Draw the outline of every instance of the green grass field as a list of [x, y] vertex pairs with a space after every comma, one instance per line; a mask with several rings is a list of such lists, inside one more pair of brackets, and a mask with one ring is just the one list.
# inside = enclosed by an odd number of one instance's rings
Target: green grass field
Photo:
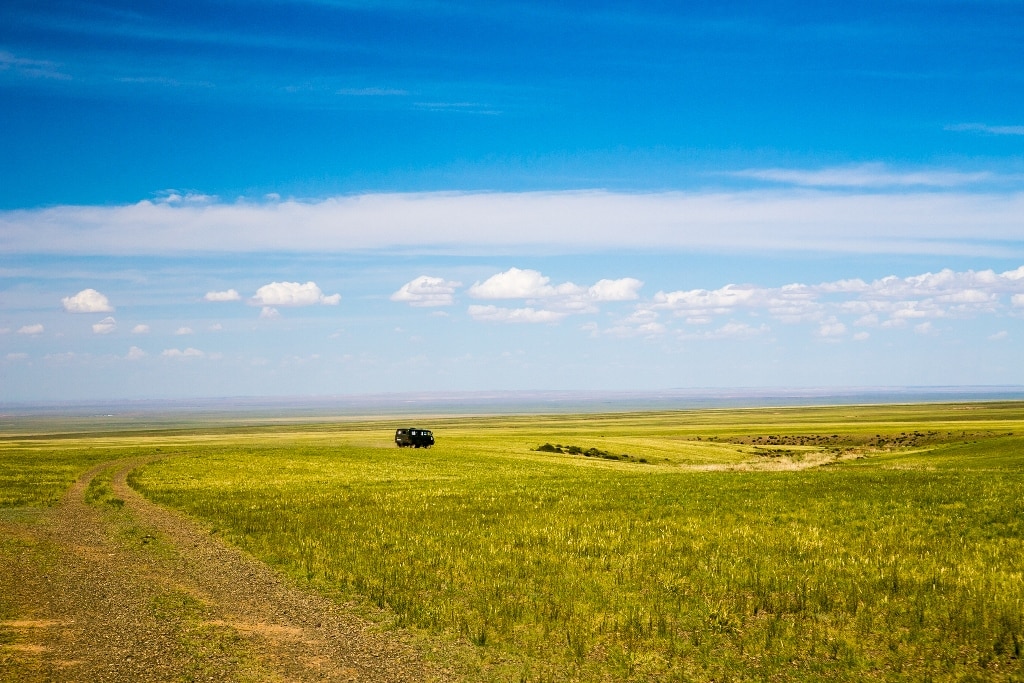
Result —
[[[166, 456], [132, 475], [133, 485], [153, 500], [183, 510], [217, 533], [296, 579], [376, 617], [384, 628], [407, 628], [471, 680], [553, 681], [586, 680], [788, 680], [1024, 681], [1024, 404], [991, 404], [810, 408], [370, 421], [27, 438], [13, 435], [0, 443], [1, 503], [11, 510], [49, 504], [88, 465], [108, 459], [147, 454]], [[395, 449], [394, 428], [413, 424], [434, 429], [438, 444], [431, 450]], [[547, 443], [563, 453], [536, 450]], [[567, 453], [592, 449], [592, 457]]]

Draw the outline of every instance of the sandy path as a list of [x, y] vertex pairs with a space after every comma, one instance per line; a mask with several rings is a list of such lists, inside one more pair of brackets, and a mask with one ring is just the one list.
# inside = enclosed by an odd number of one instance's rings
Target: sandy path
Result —
[[371, 625], [323, 597], [291, 587], [267, 567], [226, 546], [177, 513], [148, 502], [125, 484], [125, 476], [140, 461], [119, 461], [113, 477], [114, 494], [126, 502], [121, 512], [106, 513], [83, 501], [87, 484], [110, 464], [95, 467], [80, 478], [58, 505], [33, 524], [4, 524], [3, 534], [26, 542], [20, 565], [0, 579], [0, 586], [18, 607], [19, 618], [2, 623], [4, 629], [19, 636], [8, 647], [20, 669], [6, 680], [107, 681], [239, 680], [244, 681], [451, 681], [446, 672], [425, 662], [395, 637], [376, 632]]

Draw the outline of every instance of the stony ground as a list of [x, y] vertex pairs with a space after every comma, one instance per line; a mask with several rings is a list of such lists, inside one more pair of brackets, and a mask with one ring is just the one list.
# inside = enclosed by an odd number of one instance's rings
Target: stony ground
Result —
[[0, 522], [0, 538], [6, 543], [0, 584], [10, 617], [0, 624], [0, 681], [451, 681], [451, 674], [427, 662], [397, 636], [376, 631], [372, 625], [323, 597], [294, 588], [268, 568], [222, 543], [175, 512], [151, 504], [128, 487], [124, 477], [139, 461], [120, 461], [112, 471], [112, 495], [125, 503], [88, 504], [84, 498], [89, 482], [111, 466], [94, 467], [74, 485], [59, 505], [31, 519], [10, 518]]

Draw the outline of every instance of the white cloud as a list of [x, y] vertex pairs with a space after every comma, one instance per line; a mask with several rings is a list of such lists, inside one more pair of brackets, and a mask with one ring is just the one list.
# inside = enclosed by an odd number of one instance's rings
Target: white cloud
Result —
[[199, 205], [206, 205], [215, 202], [218, 198], [214, 195], [208, 195], [203, 193], [189, 192], [183, 192], [173, 189], [167, 189], [159, 193], [155, 201], [158, 203], [172, 205], [188, 204]]
[[893, 171], [883, 164], [874, 163], [812, 170], [775, 168], [742, 170], [731, 175], [772, 182], [802, 186], [832, 188], [880, 188], [903, 187], [925, 187], [948, 188], [993, 180], [994, 174], [987, 172], [966, 173], [953, 171]]
[[[793, 313], [818, 314], [825, 306], [834, 305], [845, 311], [863, 316], [860, 324], [874, 324], [879, 314], [887, 314], [892, 318], [942, 317], [967, 315], [998, 310], [1000, 295], [1024, 289], [1024, 282], [1018, 276], [1019, 269], [998, 274], [990, 270], [957, 272], [947, 269], [942, 271], [903, 278], [888, 276], [869, 283], [848, 280], [810, 285], [795, 284], [773, 289], [763, 288], [740, 288], [730, 285], [715, 291], [695, 290], [656, 295], [651, 306], [685, 312], [702, 311], [723, 313], [740, 306], [763, 309], [782, 319]], [[836, 302], [834, 297], [845, 294], [853, 297]]]
[[443, 278], [423, 275], [405, 284], [389, 298], [393, 301], [409, 303], [411, 306], [420, 307], [448, 306], [454, 303], [454, 294], [457, 288], [461, 286], [460, 282], [443, 280]]
[[[603, 279], [588, 288], [569, 282], [553, 285], [548, 277], [536, 270], [513, 268], [494, 275], [482, 282], [477, 282], [469, 288], [468, 293], [471, 297], [482, 299], [523, 299], [529, 304], [540, 304], [547, 313], [557, 313], [562, 317], [569, 314], [597, 313], [596, 303], [624, 301], [638, 298], [638, 291], [643, 283], [635, 278]], [[540, 313], [531, 306], [527, 310]]]
[[833, 339], [845, 334], [849, 325], [893, 329], [939, 319], [967, 319], [981, 315], [1009, 315], [1011, 307], [1024, 307], [1024, 267], [1000, 273], [989, 270], [954, 271], [949, 269], [906, 277], [888, 276], [869, 282], [858, 279], [846, 279], [814, 284], [791, 283], [780, 287], [729, 284], [714, 290], [699, 289], [657, 292], [651, 299], [638, 303], [632, 316], [620, 323], [619, 336], [636, 335], [635, 328], [650, 322], [642, 314], [663, 312], [690, 325], [709, 325], [722, 316], [767, 316], [787, 324], [814, 323], [817, 336]]
[[851, 338], [856, 341], [865, 341], [870, 338], [870, 333], [862, 331], [855, 333]]
[[126, 359], [131, 360], [138, 360], [147, 356], [147, 353], [138, 347], [136, 346], [131, 346], [126, 356]]
[[36, 324], [24, 325], [17, 330], [18, 334], [30, 336], [38, 335], [43, 333], [45, 329], [43, 324]]
[[549, 284], [550, 278], [543, 275], [538, 271], [513, 267], [506, 271], [492, 276], [482, 283], [476, 282], [469, 288], [468, 293], [472, 298], [489, 299], [543, 298], [556, 294], [556, 289]]
[[930, 335], [935, 333], [934, 327], [931, 321], [927, 321], [916, 325], [915, 324], [914, 329], [915, 333], [922, 335]]
[[264, 319], [275, 319], [280, 317], [279, 311], [275, 308], [267, 306], [264, 306], [261, 310], [259, 318]]
[[329, 198], [313, 201], [146, 201], [124, 206], [68, 206], [0, 211], [1, 253], [35, 253], [166, 254], [187, 251], [224, 252], [339, 252], [357, 249], [440, 248], [452, 253], [477, 253], [498, 248], [531, 255], [538, 252], [585, 253], [608, 249], [659, 250], [723, 249], [976, 255], [1022, 253], [1020, 216], [1024, 214], [1024, 191], [978, 192], [947, 188], [984, 176], [939, 170], [884, 178], [898, 190], [881, 193], [871, 190], [879, 181], [841, 173], [832, 181], [816, 170], [791, 179], [817, 182], [822, 189], [787, 188], [748, 190], [650, 193], [574, 192], [373, 194]]
[[99, 322], [92, 325], [92, 329], [95, 334], [109, 334], [116, 330], [116, 321], [113, 317], [109, 316], [103, 319]]
[[176, 348], [166, 349], [160, 354], [164, 357], [171, 358], [200, 358], [206, 355], [203, 351], [190, 347], [183, 350]]
[[91, 288], [87, 288], [72, 296], [62, 298], [62, 303], [65, 311], [72, 313], [100, 313], [113, 312], [114, 308], [110, 304], [106, 296], [96, 290]]
[[536, 310], [530, 307], [513, 309], [499, 307], [491, 305], [484, 306], [478, 305], [471, 305], [468, 309], [470, 316], [476, 320], [491, 322], [518, 323], [550, 323], [557, 322], [564, 318], [566, 313], [547, 310]]
[[241, 299], [239, 292], [234, 289], [229, 289], [225, 291], [210, 291], [205, 294], [204, 299], [211, 302], [221, 302], [240, 301]]
[[190, 327], [186, 326], [182, 326], [177, 329], [174, 334], [180, 336], [189, 335], [194, 334], [194, 330]]
[[366, 87], [364, 88], [343, 88], [336, 91], [336, 94], [340, 95], [358, 97], [404, 96], [409, 94], [408, 91], [402, 89], [375, 87]]
[[601, 302], [608, 302], [634, 300], [639, 297], [639, 289], [643, 286], [643, 282], [637, 279], [628, 277], [615, 280], [605, 279], [600, 280], [588, 289], [588, 296], [591, 300]]
[[1009, 338], [1009, 331], [1003, 330], [989, 336], [988, 339], [991, 341], [1001, 341]]
[[995, 135], [1001, 135], [1020, 136], [1024, 135], [1024, 125], [990, 125], [978, 123], [966, 123], [947, 126], [945, 130], [965, 132], [977, 132]]
[[846, 334], [847, 329], [845, 324], [834, 319], [833, 319], [820, 325], [817, 331], [817, 336], [824, 338], [833, 338], [840, 337]]
[[218, 323], [214, 323], [209, 325], [207, 329], [210, 331], [218, 332], [223, 330], [223, 328], [222, 324]]
[[330, 305], [337, 305], [341, 298], [340, 294], [325, 296], [319, 287], [311, 281], [304, 284], [293, 282], [273, 282], [259, 288], [251, 301], [252, 304], [265, 307], [272, 306], [297, 307], [319, 304]]
[[6, 355], [6, 360], [11, 361], [21, 361], [29, 359], [29, 354], [22, 352], [13, 352]]
[[143, 334], [148, 334], [150, 331], [150, 326], [145, 324], [137, 324], [132, 328], [131, 333], [136, 335]]
[[0, 50], [0, 72], [9, 71], [25, 78], [34, 79], [43, 79], [64, 81], [71, 80], [71, 76], [60, 70], [61, 65], [54, 62], [17, 56], [9, 52]]
[[823, 306], [815, 300], [820, 296], [809, 286], [798, 284], [791, 284], [776, 288], [769, 288], [729, 284], [716, 290], [683, 290], [671, 292], [658, 292], [649, 303], [640, 304], [641, 308], [671, 311], [676, 317], [684, 317], [691, 323], [707, 324], [714, 316], [731, 314], [740, 309], [751, 311], [762, 310], [784, 322], [798, 322], [818, 319]]
[[731, 321], [714, 330], [696, 333], [684, 331], [679, 336], [683, 339], [701, 339], [708, 340], [741, 339], [756, 337], [769, 333], [770, 329], [765, 323], [755, 327], [746, 323]]

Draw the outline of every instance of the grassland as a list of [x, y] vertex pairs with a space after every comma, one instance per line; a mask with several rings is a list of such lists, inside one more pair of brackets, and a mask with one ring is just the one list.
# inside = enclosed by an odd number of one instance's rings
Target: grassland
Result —
[[[153, 500], [181, 509], [217, 533], [302, 583], [377, 616], [384, 628], [409, 628], [472, 680], [791, 680], [1024, 681], [1024, 404], [992, 404], [742, 410], [600, 415], [448, 418], [416, 422], [433, 429], [438, 443], [432, 450], [395, 449], [392, 440], [395, 421], [104, 434], [9, 440], [2, 443], [3, 506], [21, 509], [53, 501], [74, 473], [102, 460], [144, 454], [167, 456], [133, 475], [133, 485]], [[623, 456], [617, 459], [536, 450], [546, 443]]]

